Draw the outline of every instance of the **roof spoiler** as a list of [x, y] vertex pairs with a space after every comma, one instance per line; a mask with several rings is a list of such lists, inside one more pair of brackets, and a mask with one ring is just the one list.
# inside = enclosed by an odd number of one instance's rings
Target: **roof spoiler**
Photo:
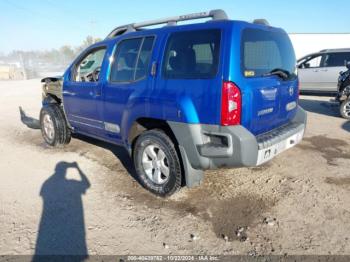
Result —
[[225, 20], [229, 19], [225, 11], [220, 9], [215, 9], [217, 10], [211, 10], [211, 11], [195, 13], [184, 15], [171, 17], [160, 19], [146, 21], [144, 22], [134, 23], [117, 27], [105, 38], [107, 39], [112, 38], [123, 34], [128, 32], [132, 32], [136, 31], [136, 30], [144, 27], [163, 24], [174, 25], [181, 21], [185, 21], [206, 18], [211, 18], [214, 20]]

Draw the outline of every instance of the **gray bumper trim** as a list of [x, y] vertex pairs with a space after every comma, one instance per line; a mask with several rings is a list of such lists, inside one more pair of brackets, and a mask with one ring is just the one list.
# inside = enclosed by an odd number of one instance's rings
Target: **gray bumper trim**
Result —
[[[174, 122], [168, 122], [180, 146], [183, 162], [189, 163], [192, 169], [197, 170], [202, 170], [213, 169], [221, 167], [231, 167], [254, 166], [257, 164], [258, 150], [266, 148], [283, 140], [305, 129], [307, 116], [305, 111], [300, 107], [298, 107], [296, 115], [288, 124], [261, 135], [255, 136], [242, 126], [228, 126], [193, 124]], [[188, 159], [185, 162], [184, 158]]]
[[304, 124], [295, 123], [291, 123], [284, 126], [275, 129], [265, 134], [260, 135], [256, 137], [258, 144], [258, 149], [264, 149], [276, 144], [281, 141], [286, 139], [294, 134], [295, 134], [304, 129], [306, 129], [305, 128]]

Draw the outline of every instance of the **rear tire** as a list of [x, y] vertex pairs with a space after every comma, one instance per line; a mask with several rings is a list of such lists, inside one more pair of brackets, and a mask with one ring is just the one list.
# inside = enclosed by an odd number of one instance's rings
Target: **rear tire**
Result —
[[148, 190], [157, 195], [164, 197], [170, 196], [181, 188], [182, 177], [181, 166], [179, 158], [174, 144], [170, 138], [161, 130], [154, 129], [152, 130], [143, 132], [136, 140], [133, 151], [133, 159], [136, 172], [141, 184]]
[[342, 117], [346, 119], [350, 119], [350, 98], [348, 98], [348, 99], [342, 102], [340, 106], [340, 113]]
[[71, 139], [71, 132], [69, 128], [62, 109], [58, 104], [51, 104], [46, 106], [41, 109], [40, 116], [40, 122], [42, 135], [46, 143], [52, 146], [64, 145], [69, 143]]

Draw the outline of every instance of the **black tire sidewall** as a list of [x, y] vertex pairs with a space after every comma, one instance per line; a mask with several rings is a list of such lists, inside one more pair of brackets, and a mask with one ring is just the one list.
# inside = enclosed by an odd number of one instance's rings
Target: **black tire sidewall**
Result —
[[[59, 105], [55, 104], [49, 104], [51, 105], [44, 106], [41, 110], [40, 115], [40, 119], [41, 129], [42, 135], [46, 143], [52, 146], [62, 145], [65, 144], [69, 143], [71, 136], [70, 130], [69, 130], [63, 113], [62, 110]], [[45, 115], [49, 115], [51, 118], [53, 123], [54, 129], [54, 136], [52, 140], [48, 138], [44, 130], [43, 125], [43, 119]]]
[[[174, 193], [180, 188], [181, 184], [181, 169], [180, 162], [177, 155], [174, 145], [168, 136], [167, 136], [161, 131], [152, 130], [145, 132], [139, 136], [135, 144], [133, 152], [133, 158], [135, 169], [141, 184], [147, 189], [152, 192], [160, 196], [168, 196]], [[170, 173], [169, 178], [165, 183], [160, 185], [155, 183], [149, 179], [144, 170], [142, 164], [142, 155], [146, 147], [151, 144], [156, 144], [165, 154], [168, 160], [169, 169]]]

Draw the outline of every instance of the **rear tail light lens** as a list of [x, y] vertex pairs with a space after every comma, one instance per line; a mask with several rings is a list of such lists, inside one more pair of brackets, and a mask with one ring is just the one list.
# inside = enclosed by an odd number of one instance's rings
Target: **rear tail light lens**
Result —
[[230, 82], [223, 82], [222, 89], [221, 113], [221, 125], [226, 126], [235, 125], [239, 125], [241, 122], [241, 105], [242, 103], [241, 98], [241, 94], [240, 90], [234, 83]]

